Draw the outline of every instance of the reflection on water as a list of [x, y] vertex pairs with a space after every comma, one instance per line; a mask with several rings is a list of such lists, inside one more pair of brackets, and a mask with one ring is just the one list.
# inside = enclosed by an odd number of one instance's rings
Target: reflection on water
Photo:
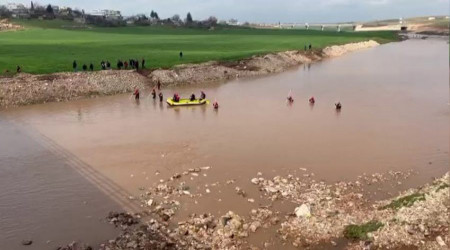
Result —
[[[211, 105], [194, 107], [168, 107], [143, 93], [140, 102], [130, 99], [128, 95], [32, 106], [4, 112], [4, 117], [31, 126], [90, 165], [103, 175], [132, 194], [138, 187], [152, 185], [160, 179], [193, 167], [209, 165], [213, 167], [205, 180], [195, 180], [198, 188], [206, 182], [233, 179], [245, 187], [258, 171], [269, 175], [283, 175], [304, 167], [315, 173], [317, 178], [329, 181], [352, 179], [364, 173], [384, 172], [390, 170], [415, 170], [420, 172], [404, 185], [419, 185], [448, 170], [449, 131], [448, 116], [448, 45], [443, 41], [430, 39], [425, 41], [415, 40], [389, 44], [311, 65], [304, 65], [298, 69], [269, 77], [233, 81], [228, 84], [162, 89], [164, 96], [171, 96], [175, 91], [186, 97], [203, 89], [211, 100], [217, 99], [220, 104], [219, 110], [214, 110]], [[245, 205], [234, 202], [222, 203], [219, 209], [216, 202], [211, 201], [196, 209], [203, 212], [214, 208], [223, 211]], [[286, 103], [286, 95], [291, 90], [296, 102]], [[343, 103], [342, 111], [334, 109], [338, 101]], [[317, 102], [310, 106], [308, 99], [313, 95]], [[155, 171], [161, 172], [161, 176], [155, 176]]]

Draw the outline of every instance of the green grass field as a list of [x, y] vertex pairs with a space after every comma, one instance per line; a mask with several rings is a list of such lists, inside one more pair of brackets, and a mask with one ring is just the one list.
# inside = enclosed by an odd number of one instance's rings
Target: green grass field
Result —
[[[127, 60], [133, 58], [140, 59], [145, 58], [147, 68], [171, 67], [183, 63], [196, 63], [214, 60], [224, 61], [241, 59], [255, 55], [287, 50], [302, 49], [310, 43], [317, 49], [330, 45], [361, 41], [373, 39], [383, 43], [398, 39], [394, 32], [372, 32], [364, 33], [320, 31], [256, 29], [234, 28], [218, 28], [214, 30], [208, 30], [166, 27], [123, 27], [119, 28], [73, 27], [74, 23], [62, 21], [44, 21], [35, 20], [19, 22], [27, 28], [20, 31], [10, 31], [0, 33], [0, 70], [3, 74], [6, 70], [15, 71], [16, 66], [20, 65], [24, 72], [35, 73], [46, 73], [66, 71], [72, 71], [72, 60], [77, 60], [79, 70], [82, 64], [88, 64], [92, 62], [98, 71], [101, 60], [109, 60], [114, 68], [118, 59]], [[180, 50], [184, 53], [183, 60], [178, 59]]]

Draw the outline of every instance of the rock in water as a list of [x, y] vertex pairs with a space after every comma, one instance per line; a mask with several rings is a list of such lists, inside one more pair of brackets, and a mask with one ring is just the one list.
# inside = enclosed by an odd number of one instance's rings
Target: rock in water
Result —
[[31, 245], [32, 244], [32, 240], [22, 240], [21, 244], [22, 242], [22, 245]]
[[302, 204], [302, 205], [296, 208], [295, 209], [295, 213], [297, 217], [305, 217], [307, 218], [311, 216], [310, 209], [308, 205], [304, 204]]

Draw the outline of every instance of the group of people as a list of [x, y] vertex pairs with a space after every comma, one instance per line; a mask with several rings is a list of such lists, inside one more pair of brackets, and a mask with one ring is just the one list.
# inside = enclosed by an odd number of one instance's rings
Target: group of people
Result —
[[[336, 110], [341, 110], [342, 106], [343, 105], [339, 102], [338, 102], [334, 104], [336, 105], [335, 106]], [[287, 100], [289, 103], [293, 103], [294, 101], [294, 100], [291, 94], [289, 94], [287, 98]], [[316, 101], [315, 100], [314, 96], [313, 96], [309, 98], [309, 102], [311, 105], [315, 104]]]
[[[173, 96], [172, 100], [175, 102], [179, 102], [180, 101], [180, 97], [177, 92]], [[200, 96], [199, 101], [201, 101], [205, 99], [206, 99], [206, 95], [202, 90]], [[192, 93], [189, 99], [191, 101], [195, 101], [196, 99], [196, 97], [194, 93]]]
[[[158, 95], [160, 103], [161, 102], [163, 102], [163, 93], [159, 90], [161, 90], [161, 85], [160, 81], [158, 81], [156, 87], [158, 89], [159, 93]], [[135, 88], [135, 92], [134, 90], [133, 94], [136, 100], [139, 100], [140, 98], [140, 92], [138, 88]], [[153, 99], [156, 99], [156, 95], [157, 97], [155, 86], [152, 90], [151, 94]]]
[[[181, 98], [180, 97], [177, 92], [173, 96], [172, 100], [175, 102], [179, 102]], [[201, 91], [199, 101], [205, 100], [206, 99], [206, 95], [204, 91]], [[193, 101], [197, 100], [196, 97], [196, 96], [193, 92], [188, 100]], [[213, 103], [213, 107], [214, 109], [218, 109], [219, 107], [219, 105], [217, 101], [214, 101]]]
[[[204, 99], [206, 99], [206, 95], [202, 90], [201, 93], [199, 100], [200, 101]], [[192, 93], [190, 97], [190, 101], [195, 101], [196, 99], [196, 97], [194, 93]]]
[[[117, 65], [116, 65], [118, 70], [125, 69], [129, 69], [127, 68], [139, 70], [140, 67], [145, 69], [145, 64], [146, 62], [144, 58], [140, 61], [135, 59], [130, 59], [127, 61], [118, 60]], [[106, 61], [102, 60], [100, 64], [102, 70], [107, 70], [111, 69], [111, 64], [108, 60]], [[94, 71], [94, 67], [93, 63], [90, 63], [88, 67], [87, 63], [82, 65], [82, 70], [84, 71], [91, 70], [89, 71]], [[74, 60], [72, 65], [74, 73], [78, 71], [78, 64], [76, 60]], [[20, 68], [18, 65], [18, 69]]]
[[143, 58], [140, 63], [139, 60], [135, 59], [130, 59], [127, 61], [118, 60], [117, 65], [117, 69], [121, 70], [122, 68], [126, 70], [127, 69], [129, 68], [139, 70], [140, 66], [141, 68], [145, 68], [145, 64], [146, 62], [144, 58]]
[[312, 48], [312, 44], [311, 43], [307, 46], [306, 44], [304, 47], [305, 52], [307, 50], [311, 50]]
[[[77, 72], [78, 70], [78, 65], [76, 60], [73, 61], [73, 66], [72, 64], [74, 72]], [[85, 71], [89, 70], [88, 69], [88, 66], [85, 64], [82, 65], [82, 70]], [[95, 70], [94, 69], [94, 65], [91, 63], [90, 62], [89, 69], [91, 71]]]

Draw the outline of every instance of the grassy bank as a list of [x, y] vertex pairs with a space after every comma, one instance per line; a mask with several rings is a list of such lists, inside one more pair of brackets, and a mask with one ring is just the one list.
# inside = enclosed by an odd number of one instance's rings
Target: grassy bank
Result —
[[[397, 40], [396, 34], [391, 32], [374, 32], [364, 33], [320, 31], [292, 30], [233, 29], [220, 28], [212, 30], [160, 27], [136, 27], [104, 28], [90, 27], [62, 21], [45, 21], [33, 20], [19, 22], [27, 29], [19, 31], [6, 32], [0, 33], [0, 69], [2, 73], [7, 69], [14, 71], [16, 66], [20, 65], [24, 72], [35, 73], [46, 73], [66, 71], [72, 71], [72, 61], [77, 60], [80, 69], [83, 63], [93, 63], [98, 70], [100, 60], [109, 60], [114, 67], [118, 59], [145, 58], [147, 67], [156, 68], [163, 67], [167, 68], [182, 63], [196, 63], [214, 60], [236, 60], [255, 55], [288, 50], [300, 50], [310, 43], [316, 48], [321, 48], [331, 45], [362, 41], [372, 39], [382, 43]], [[185, 54], [181, 61], [178, 55], [181, 50]]]

